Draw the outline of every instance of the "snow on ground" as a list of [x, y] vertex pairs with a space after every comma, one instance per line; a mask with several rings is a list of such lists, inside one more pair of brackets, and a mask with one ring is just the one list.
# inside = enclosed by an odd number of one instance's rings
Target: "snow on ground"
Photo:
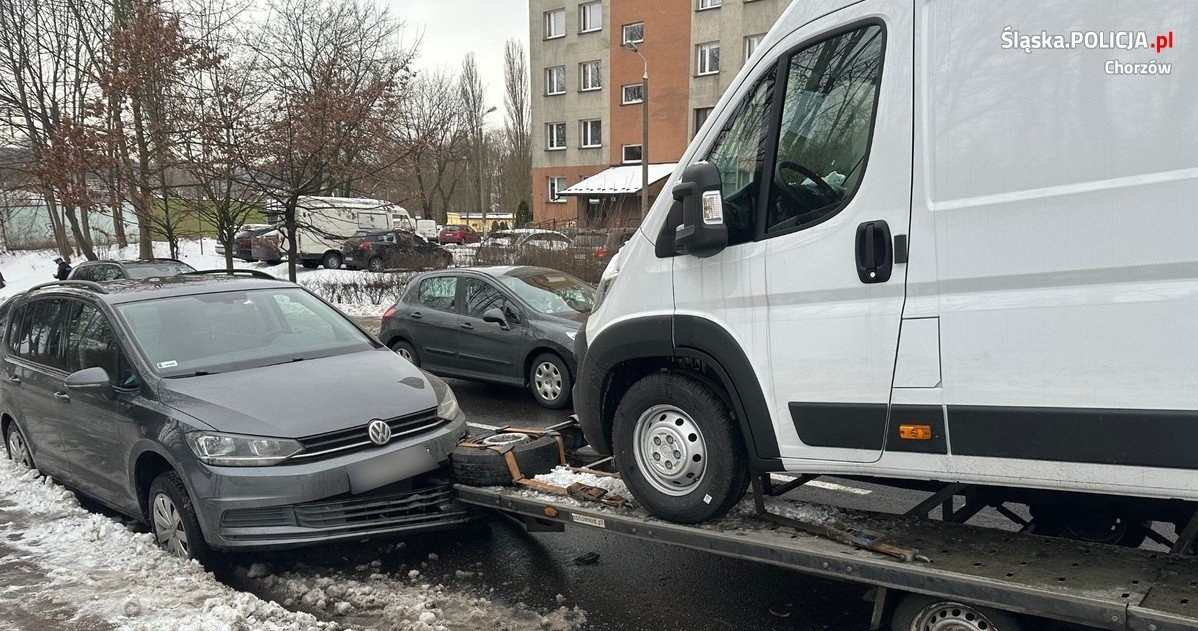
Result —
[[[73, 607], [76, 620], [104, 620], [120, 631], [338, 631], [342, 629], [372, 629], [392, 631], [444, 631], [482, 629], [517, 631], [574, 631], [586, 622], [585, 612], [565, 606], [544, 615], [522, 606], [513, 607], [426, 581], [418, 568], [393, 575], [372, 572], [381, 562], [359, 568], [370, 574], [356, 577], [311, 566], [275, 575], [267, 565], [256, 563], [238, 571], [244, 579], [255, 581], [260, 590], [276, 598], [271, 602], [224, 585], [195, 562], [183, 561], [159, 549], [149, 533], [135, 533], [108, 517], [85, 510], [71, 493], [47, 478], [25, 470], [7, 460], [0, 460], [0, 552], [0, 564], [15, 563], [34, 568], [44, 583], [36, 586], [37, 599], [48, 605]], [[4, 606], [0, 606], [0, 629], [8, 623]], [[0, 575], [0, 595], [6, 591], [5, 578]], [[429, 554], [428, 563], [437, 562], [436, 554]]]

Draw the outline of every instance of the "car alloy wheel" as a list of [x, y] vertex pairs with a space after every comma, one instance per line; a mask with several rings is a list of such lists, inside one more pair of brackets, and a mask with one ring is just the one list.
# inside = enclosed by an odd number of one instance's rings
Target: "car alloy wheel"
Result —
[[555, 401], [562, 394], [563, 386], [562, 374], [558, 368], [554, 363], [548, 361], [544, 361], [537, 366], [534, 375], [534, 381], [536, 389], [543, 399], [547, 401]]
[[635, 424], [633, 450], [638, 466], [654, 489], [666, 495], [677, 496], [685, 495], [691, 491], [691, 487], [701, 482], [706, 471], [707, 449], [701, 430], [691, 417], [681, 409], [672, 405], [657, 405], [645, 411]]
[[9, 430], [7, 440], [8, 451], [10, 459], [28, 469], [33, 469], [32, 458], [27, 444], [19, 429], [14, 424]]
[[156, 540], [160, 545], [173, 555], [185, 558], [190, 556], [187, 534], [184, 525], [182, 516], [172, 500], [164, 493], [160, 493], [153, 499], [152, 524]]

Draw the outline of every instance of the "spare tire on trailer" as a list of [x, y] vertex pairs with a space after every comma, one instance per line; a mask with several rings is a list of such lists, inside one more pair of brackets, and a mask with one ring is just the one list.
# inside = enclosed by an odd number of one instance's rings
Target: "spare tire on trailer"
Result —
[[562, 462], [557, 440], [551, 434], [534, 438], [526, 434], [506, 433], [471, 438], [466, 442], [481, 446], [458, 445], [450, 455], [454, 478], [458, 482], [472, 486], [513, 485], [513, 478], [503, 453], [491, 446], [509, 448], [522, 475], [529, 477], [549, 472]]

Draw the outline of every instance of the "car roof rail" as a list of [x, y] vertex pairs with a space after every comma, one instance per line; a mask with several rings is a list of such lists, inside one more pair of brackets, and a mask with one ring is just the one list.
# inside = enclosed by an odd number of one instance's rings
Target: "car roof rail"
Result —
[[54, 281], [40, 284], [30, 288], [29, 292], [37, 291], [41, 289], [58, 287], [88, 289], [103, 294], [109, 294], [108, 290], [103, 286], [95, 281], [79, 280], [69, 280]]
[[235, 269], [231, 270], [222, 268], [217, 269], [197, 270], [188, 272], [184, 272], [178, 275], [184, 276], [203, 275], [224, 275], [235, 276], [242, 275], [257, 278], [277, 281], [281, 279], [261, 271], [248, 269]]

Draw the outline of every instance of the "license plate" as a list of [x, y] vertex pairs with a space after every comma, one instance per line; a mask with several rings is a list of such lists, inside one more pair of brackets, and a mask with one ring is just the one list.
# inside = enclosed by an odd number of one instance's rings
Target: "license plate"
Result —
[[404, 480], [437, 468], [438, 464], [427, 447], [420, 444], [385, 455], [347, 466], [351, 494], [361, 494], [391, 483]]
[[354, 257], [350, 256], [346, 256], [344, 260], [348, 262], [350, 262], [354, 260]]

